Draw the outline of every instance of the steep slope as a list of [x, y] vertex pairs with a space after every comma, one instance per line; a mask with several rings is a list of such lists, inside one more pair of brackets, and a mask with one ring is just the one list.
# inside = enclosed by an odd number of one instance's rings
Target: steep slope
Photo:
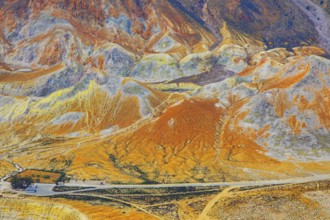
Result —
[[[315, 32], [318, 28], [312, 17], [305, 16], [304, 10], [305, 4], [294, 5], [296, 1], [279, 1], [273, 0], [269, 1], [259, 0], [250, 0], [246, 1], [238, 0], [210, 0], [206, 1], [188, 0], [174, 0], [172, 1], [182, 5], [193, 14], [196, 13], [197, 17], [204, 21], [207, 25], [215, 34], [219, 33], [224, 21], [233, 29], [244, 33], [261, 40], [270, 48], [282, 47], [291, 48], [297, 46], [312, 44], [316, 46], [319, 42], [323, 47], [323, 34], [316, 35]], [[323, 7], [326, 7], [327, 1], [314, 1], [319, 3], [322, 2]], [[328, 25], [329, 21], [323, 19], [323, 24]], [[322, 11], [317, 14], [327, 13]]]
[[[125, 2], [113, 0], [114, 1], [93, 1], [89, 2], [77, 1], [68, 1], [64, 3], [60, 1], [51, 1], [46, 4], [42, 1], [21, 1], [7, 2], [1, 7], [2, 17], [4, 21], [2, 25], [2, 40], [5, 44], [6, 54], [12, 50], [15, 61], [22, 61], [19, 57], [25, 52], [16, 50], [30, 50], [30, 56], [25, 56], [29, 64], [43, 54], [47, 54], [47, 58], [41, 58], [35, 61], [39, 64], [53, 64], [65, 59], [65, 55], [79, 63], [84, 63], [84, 53], [94, 45], [99, 45], [109, 41], [120, 45], [128, 50], [139, 54], [159, 52], [159, 49], [170, 54], [181, 56], [193, 51], [207, 50], [213, 43], [215, 39], [205, 28], [199, 25], [165, 1], [146, 1], [140, 2], [132, 0]], [[162, 42], [166, 38], [173, 43]], [[46, 47], [40, 48], [41, 44], [46, 43]], [[37, 44], [33, 48], [32, 43]]]
[[26, 131], [15, 138], [22, 136], [22, 140], [31, 138], [39, 132], [45, 135], [84, 136], [84, 135], [98, 133], [107, 133], [127, 127], [144, 117], [153, 114], [155, 108], [169, 98], [169, 94], [163, 93], [152, 89], [136, 81], [127, 79], [115, 78], [109, 79], [103, 76], [103, 83], [99, 77], [92, 78], [92, 74], [86, 75], [77, 85], [59, 90], [46, 97], [38, 98], [1, 96], [1, 100], [2, 104], [0, 114], [3, 123], [8, 123], [12, 124], [12, 130], [19, 130], [24, 128]]
[[330, 50], [330, 41], [329, 37], [330, 31], [330, 17], [329, 8], [326, 12], [322, 6], [327, 8], [327, 2], [325, 5], [324, 1], [319, 1], [320, 6], [312, 1], [300, 0], [294, 0], [293, 2], [303, 11], [314, 24], [319, 36], [319, 45], [324, 48], [329, 52]]
[[[234, 1], [220, 0], [198, 1], [113, 0], [107, 1], [43, 1], [18, 0], [0, 2], [0, 80], [0, 155], [6, 168], [1, 170], [1, 176], [13, 171], [12, 164], [18, 164], [25, 168], [61, 170], [73, 178], [103, 180], [129, 183], [223, 181], [231, 181], [279, 178], [326, 173], [329, 169], [329, 111], [330, 65], [327, 52], [327, 5], [313, 3], [312, 12], [297, 1], [266, 1], [262, 0]], [[323, 16], [318, 20], [312, 19], [315, 14]]]
[[[74, 178], [83, 179], [96, 179], [129, 183], [154, 182], [228, 181], [274, 178], [326, 173], [329, 167], [329, 142], [328, 138], [329, 116], [327, 110], [330, 65], [328, 60], [319, 56], [303, 54], [299, 51], [320, 52], [314, 48], [296, 48], [297, 54], [283, 50], [268, 50], [260, 61], [259, 54], [255, 55], [255, 65], [248, 67], [236, 77], [227, 78], [226, 80], [205, 85], [184, 99], [178, 94], [170, 97], [152, 110], [152, 116], [136, 122], [126, 129], [107, 135], [65, 140], [50, 139], [46, 150], [37, 154], [42, 149], [38, 145], [45, 142], [44, 138], [37, 139], [24, 147], [22, 151], [16, 151], [14, 161], [30, 168], [41, 167], [45, 169], [63, 169]], [[137, 93], [135, 89], [130, 91]], [[96, 111], [93, 115], [98, 116]]]

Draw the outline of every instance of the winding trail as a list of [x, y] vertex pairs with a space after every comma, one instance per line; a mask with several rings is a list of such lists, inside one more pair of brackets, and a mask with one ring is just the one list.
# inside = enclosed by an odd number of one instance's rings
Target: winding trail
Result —
[[229, 192], [238, 187], [228, 187], [215, 196], [213, 199], [209, 201], [201, 213], [198, 218], [198, 220], [207, 220], [210, 218], [207, 215], [208, 213], [212, 208], [218, 201], [219, 199], [223, 197], [227, 197], [231, 195]]
[[5, 176], [3, 176], [0, 180], [0, 182], [2, 182], [11, 177], [16, 175], [17, 174], [22, 172], [23, 170], [24, 172], [24, 168], [22, 167], [18, 164], [13, 163], [13, 162], [6, 159], [2, 159], [14, 165], [17, 170], [14, 171], [10, 173]]
[[[60, 195], [83, 196], [87, 196], [111, 200], [124, 204], [129, 205], [135, 208], [148, 214], [153, 217], [158, 219], [162, 219], [161, 217], [154, 214], [139, 205], [135, 204], [110, 196], [97, 195], [92, 193], [88, 194], [84, 194], [83, 192], [92, 192], [96, 190], [103, 189], [155, 189], [166, 188], [189, 187], [211, 187], [209, 186], [227, 187], [222, 191], [210, 200], [204, 208], [200, 215], [198, 216], [198, 220], [209, 220], [208, 213], [212, 208], [221, 198], [225, 197], [229, 197], [235, 194], [230, 192], [234, 189], [242, 187], [255, 186], [264, 187], [277, 185], [294, 184], [300, 184], [309, 182], [326, 180], [330, 180], [330, 174], [325, 175], [310, 176], [303, 178], [298, 178], [282, 180], [253, 181], [239, 182], [226, 182], [204, 183], [189, 183], [167, 184], [156, 184], [134, 185], [103, 185], [81, 184], [66, 184], [66, 186], [87, 187], [94, 187], [92, 188], [68, 191], [64, 192], [53, 192], [52, 190], [55, 184], [38, 184], [37, 192], [20, 191], [15, 191], [10, 188], [5, 189], [19, 194], [23, 194], [32, 196], [45, 197]], [[10, 187], [10, 183], [6, 182], [2, 182], [8, 186], [6, 187]]]
[[[138, 205], [115, 198], [107, 196], [96, 195], [94, 194], [90, 194], [86, 196], [98, 198], [105, 199], [117, 202], [131, 206], [135, 208], [152, 216], [158, 219], [162, 219], [162, 218], [152, 213]], [[85, 196], [87, 195], [86, 194], [76, 194], [70, 193], [70, 195], [81, 196]]]

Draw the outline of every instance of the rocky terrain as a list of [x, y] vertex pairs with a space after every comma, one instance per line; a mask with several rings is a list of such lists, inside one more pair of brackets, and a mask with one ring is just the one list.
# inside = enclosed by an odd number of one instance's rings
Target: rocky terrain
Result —
[[9, 198], [0, 198], [0, 219], [55, 219], [80, 220], [84, 220], [89, 219], [85, 215], [67, 205], [52, 203], [48, 203], [35, 200], [29, 200], [21, 199], [18, 202], [17, 199]]
[[[187, 1], [138, 1], [70, 2], [52, 1], [48, 4], [38, 1], [15, 1], [3, 3], [1, 7], [2, 25], [1, 44], [2, 48], [0, 84], [0, 117], [2, 154], [7, 163], [19, 164], [25, 168], [65, 171], [74, 178], [101, 179], [123, 182], [154, 181], [158, 182], [247, 180], [263, 178], [275, 178], [326, 172], [329, 164], [329, 81], [330, 63], [323, 33], [306, 11], [322, 10], [322, 23], [326, 29], [328, 16], [325, 5], [310, 3], [310, 9], [301, 10], [293, 5], [298, 2], [271, 2], [253, 1], [246, 3], [223, 1], [210, 1], [199, 4]], [[292, 16], [296, 17], [289, 32], [282, 24], [288, 22]], [[268, 33], [280, 34], [283, 39], [294, 39], [286, 44], [274, 36]], [[276, 32], [271, 30], [278, 27], [285, 28]], [[234, 14], [216, 10], [232, 10]], [[186, 172], [177, 171], [176, 166], [180, 167]], [[213, 7], [218, 4], [226, 7]], [[245, 19], [235, 20], [237, 16]]]
[[[321, 219], [328, 219], [329, 217], [327, 202], [329, 202], [329, 191], [325, 190], [328, 186], [328, 182], [321, 182], [319, 183], [309, 183], [302, 185], [296, 185], [280, 187], [266, 188], [235, 192], [234, 190], [230, 193], [219, 198], [218, 203], [211, 208], [209, 212], [210, 219]], [[264, 216], [266, 212], [268, 216]]]
[[328, 174], [330, 167], [330, 72], [329, 47], [330, 2], [311, 0], [270, 1], [258, 0], [163, 0], [123, 0], [62, 1], [0, 0], [0, 177], [8, 176], [19, 168], [64, 172], [70, 179], [106, 181], [110, 183], [150, 183], [215, 182], [276, 179]]

